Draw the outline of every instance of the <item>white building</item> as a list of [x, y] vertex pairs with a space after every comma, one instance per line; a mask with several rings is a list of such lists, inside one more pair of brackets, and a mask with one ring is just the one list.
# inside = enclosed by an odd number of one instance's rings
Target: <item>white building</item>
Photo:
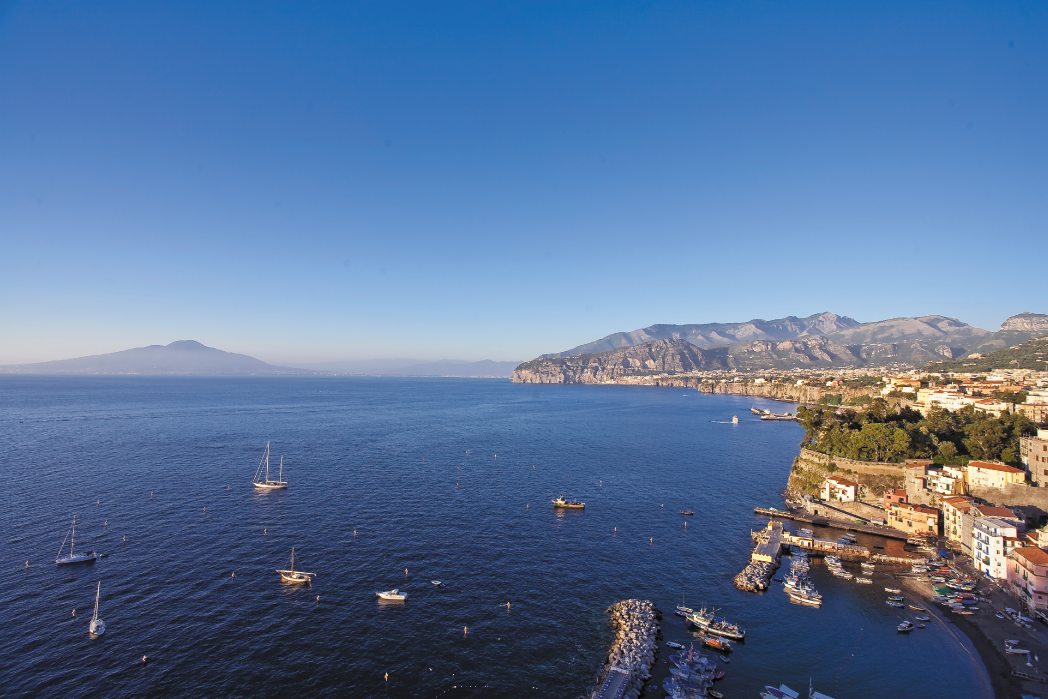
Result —
[[854, 502], [857, 496], [858, 484], [846, 479], [835, 477], [827, 477], [823, 482], [820, 494], [821, 498], [826, 501]]
[[1005, 579], [1007, 575], [1007, 559], [1014, 548], [1024, 545], [1022, 539], [1019, 535], [1023, 524], [1017, 520], [992, 517], [975, 518], [973, 526], [972, 554], [974, 565], [984, 574], [995, 579]]

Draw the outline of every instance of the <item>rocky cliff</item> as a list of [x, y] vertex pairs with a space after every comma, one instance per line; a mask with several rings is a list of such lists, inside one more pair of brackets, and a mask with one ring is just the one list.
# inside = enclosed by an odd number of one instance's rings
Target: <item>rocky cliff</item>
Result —
[[1001, 327], [1002, 331], [1020, 332], [1029, 333], [1032, 335], [1048, 335], [1048, 314], [1042, 314], [1026, 312], [1012, 316], [1005, 320]]

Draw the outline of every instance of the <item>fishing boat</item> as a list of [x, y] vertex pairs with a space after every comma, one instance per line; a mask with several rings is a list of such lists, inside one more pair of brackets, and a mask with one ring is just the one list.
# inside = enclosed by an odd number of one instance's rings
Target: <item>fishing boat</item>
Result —
[[873, 584], [873, 579], [866, 577], [855, 577], [855, 582], [861, 584]]
[[909, 633], [915, 628], [912, 622], [908, 620], [905, 620], [896, 626], [899, 633]]
[[901, 593], [901, 590], [898, 588], [889, 587], [885, 587], [884, 590], [886, 592], [897, 595]]
[[691, 614], [695, 612], [692, 608], [685, 606], [684, 602], [685, 600], [685, 596], [682, 592], [682, 600], [681, 604], [676, 606], [674, 613], [679, 616], [687, 618]]
[[701, 639], [703, 644], [716, 650], [723, 652], [731, 652], [733, 648], [732, 644], [726, 640], [715, 636], [705, 635]]
[[279, 570], [274, 571], [280, 575], [281, 582], [291, 584], [310, 584], [313, 578], [317, 574], [313, 573], [295, 570], [295, 550], [293, 546], [291, 550], [289, 569]]
[[562, 496], [552, 500], [552, 503], [555, 509], [584, 509], [586, 505], [585, 503], [574, 499], [568, 500]]
[[391, 590], [376, 592], [376, 596], [380, 599], [388, 601], [406, 601], [407, 593], [395, 588]]
[[[75, 553], [75, 538], [76, 518], [74, 514], [72, 521], [71, 528], [63, 542], [55, 562], [58, 565], [66, 565], [93, 562], [97, 559], [97, 555], [94, 551]], [[62, 555], [65, 548], [66, 539], [69, 541], [69, 550], [68, 554]]]
[[668, 641], [666, 644], [667, 647], [674, 649], [683, 649], [684, 647], [683, 645], [677, 642], [673, 641]]
[[104, 621], [98, 615], [99, 610], [100, 592], [100, 582], [99, 580], [96, 590], [96, 599], [92, 619], [89, 625], [89, 634], [93, 637], [98, 637], [104, 634], [106, 629]]
[[821, 606], [822, 602], [822, 598], [820, 594], [816, 592], [808, 590], [786, 590], [791, 600], [792, 601], [806, 605], [817, 607]]
[[886, 600], [886, 605], [891, 607], [898, 608], [905, 608], [905, 605], [899, 602], [894, 601], [890, 600]]
[[889, 600], [899, 602], [903, 602], [905, 598], [903, 596], [899, 595], [890, 595], [888, 598]]
[[735, 624], [733, 624], [722, 618], [717, 618], [713, 615], [715, 610], [707, 610], [703, 608], [698, 611], [688, 615], [687, 620], [694, 625], [710, 634], [721, 636], [734, 640], [744, 640], [745, 636], [745, 630]]
[[684, 516], [692, 516], [696, 513], [695, 512], [690, 510], [685, 509], [681, 509], [683, 510], [680, 510], [680, 514]]
[[255, 488], [262, 490], [273, 490], [286, 489], [288, 484], [283, 478], [282, 474], [283, 456], [280, 457], [278, 476], [276, 480], [270, 479], [270, 443], [267, 442], [262, 458], [261, 458], [252, 482]]
[[707, 689], [706, 692], [708, 697], [713, 697], [713, 699], [723, 699], [725, 695], [717, 690], [711, 689]]
[[914, 616], [914, 619], [918, 621], [924, 622], [928, 622], [930, 621], [930, 617], [926, 615], [923, 615], [919, 614]]

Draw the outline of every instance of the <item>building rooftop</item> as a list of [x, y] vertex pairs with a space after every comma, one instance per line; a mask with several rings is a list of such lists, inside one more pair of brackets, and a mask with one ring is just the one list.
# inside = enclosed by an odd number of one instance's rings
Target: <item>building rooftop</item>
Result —
[[1030, 546], [1016, 547], [1013, 551], [1014, 556], [1023, 558], [1031, 563], [1038, 565], [1048, 565], [1048, 553], [1041, 548]]
[[968, 465], [970, 467], [988, 470], [992, 470], [1010, 473], [1024, 473], [1023, 470], [998, 462], [974, 461], [970, 461]]

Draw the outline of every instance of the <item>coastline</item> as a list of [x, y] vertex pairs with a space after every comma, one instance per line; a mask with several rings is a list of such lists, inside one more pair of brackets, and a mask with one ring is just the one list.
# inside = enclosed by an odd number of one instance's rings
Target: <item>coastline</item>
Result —
[[[930, 584], [910, 578], [896, 578], [898, 586], [911, 596], [919, 599], [931, 618], [948, 630], [972, 661], [981, 666], [980, 674], [984, 683], [982, 696], [993, 697], [1018, 697], [1024, 692], [1024, 682], [1012, 674], [1012, 667], [1007, 657], [994, 643], [982, 625], [970, 619], [947, 614], [934, 600]], [[988, 607], [983, 607], [981, 614], [992, 614]], [[980, 621], [987, 621], [984, 616]]]

